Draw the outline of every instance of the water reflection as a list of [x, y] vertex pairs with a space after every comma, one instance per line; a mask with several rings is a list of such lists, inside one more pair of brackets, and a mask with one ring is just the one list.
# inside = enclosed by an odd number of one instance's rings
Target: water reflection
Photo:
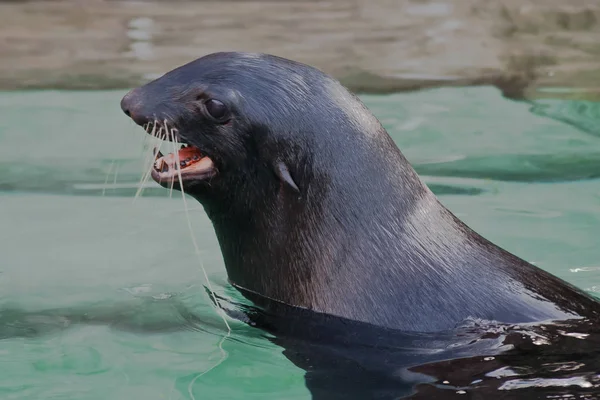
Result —
[[580, 130], [595, 136], [600, 137], [600, 103], [596, 102], [586, 101], [547, 99], [541, 99], [533, 102], [530, 109], [532, 113], [542, 116], [554, 119], [575, 127]]

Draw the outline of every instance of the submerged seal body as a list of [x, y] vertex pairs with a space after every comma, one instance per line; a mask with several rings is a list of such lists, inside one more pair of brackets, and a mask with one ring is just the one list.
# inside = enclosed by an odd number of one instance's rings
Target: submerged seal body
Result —
[[600, 303], [577, 288], [494, 245], [469, 228], [442, 205], [415, 172], [381, 124], [358, 99], [333, 78], [310, 66], [269, 55], [232, 52], [211, 54], [176, 69], [151, 82], [128, 93], [121, 102], [122, 109], [137, 123], [156, 135], [188, 145], [177, 154], [158, 155], [152, 177], [166, 187], [182, 188], [202, 204], [214, 227], [221, 248], [230, 282], [256, 303], [266, 298], [277, 303], [381, 327], [409, 331], [430, 332], [447, 330], [470, 318], [516, 323], [571, 319], [600, 315]]

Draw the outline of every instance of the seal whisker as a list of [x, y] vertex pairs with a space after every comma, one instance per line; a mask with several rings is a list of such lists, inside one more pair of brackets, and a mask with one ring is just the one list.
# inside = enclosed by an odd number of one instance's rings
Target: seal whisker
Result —
[[196, 400], [192, 390], [193, 386], [197, 380], [223, 363], [228, 357], [227, 353], [223, 349], [222, 345], [225, 340], [229, 335], [229, 333], [222, 337], [218, 345], [219, 349], [220, 349], [223, 356], [217, 363], [208, 369], [197, 375], [192, 379], [188, 385], [188, 393], [192, 400]]
[[[149, 155], [146, 155], [144, 159], [143, 166], [143, 171], [138, 184], [138, 188], [134, 197], [134, 202], [141, 195], [143, 186], [146, 182], [149, 171], [150, 166], [148, 164]], [[150, 143], [151, 144], [152, 140]], [[148, 146], [151, 147], [153, 146]]]
[[151, 134], [153, 137], [157, 137], [157, 134], [156, 129], [158, 125], [155, 120], [152, 124], [152, 129]]
[[147, 182], [151, 171], [152, 165], [152, 151], [154, 140], [151, 140], [148, 153], [145, 158], [144, 165], [144, 171], [141, 177], [135, 197], [136, 198], [142, 195], [144, 186]]
[[[163, 126], [165, 130], [165, 140], [170, 142], [172, 143], [173, 151], [173, 155], [177, 157], [176, 153], [178, 149], [175, 148], [175, 142], [173, 136], [171, 132], [171, 128], [169, 125], [169, 121], [165, 119], [164, 121], [163, 119]], [[169, 187], [170, 185], [169, 197], [173, 199], [173, 186], [176, 180], [172, 178]]]
[[[169, 197], [172, 198], [174, 183], [174, 179], [171, 179], [170, 186]], [[172, 129], [168, 131], [170, 135], [170, 139], [174, 144], [175, 142], [175, 136], [172, 130]], [[165, 126], [166, 124], [166, 119], [165, 121]]]
[[[158, 125], [155, 120], [152, 126], [152, 131], [150, 132], [151, 140], [151, 145], [153, 141], [157, 145], [155, 146], [150, 146], [150, 150], [145, 160], [147, 164], [144, 172], [140, 180], [138, 188], [134, 197], [134, 202], [143, 192], [144, 187], [147, 183], [149, 179], [152, 170], [154, 166], [154, 160], [155, 156], [154, 149], [156, 147], [159, 152], [162, 143], [159, 139], [157, 144], [157, 127]], [[163, 128], [160, 126], [159, 131]]]
[[119, 171], [119, 163], [115, 163], [114, 173], [113, 184], [113, 191], [115, 190], [117, 182], [117, 179]]
[[[216, 306], [215, 308], [217, 312], [222, 318], [228, 330], [227, 336], [231, 334], [231, 329], [227, 321], [219, 301], [214, 293], [211, 283], [203, 263], [202, 260], [198, 244], [191, 224], [191, 220], [189, 214], [189, 210], [185, 195], [183, 184], [183, 180], [181, 176], [181, 169], [177, 168], [178, 179], [183, 202], [186, 215], [186, 219], [195, 251], [197, 256], [207, 284], [207, 286], [212, 296]], [[176, 165], [179, 165], [179, 154], [176, 150]], [[177, 137], [174, 136], [173, 142], [177, 148], [178, 146]], [[221, 346], [221, 348], [225, 357], [225, 353]], [[219, 364], [223, 361], [222, 359]]]
[[115, 160], [113, 159], [109, 167], [102, 190], [102, 196], [105, 196], [106, 186], [111, 173], [114, 165], [115, 164]]
[[[143, 163], [144, 172], [147, 172], [147, 165], [151, 158], [152, 149], [155, 142], [154, 137], [149, 135], [146, 135], [147, 137], [144, 143], [144, 150], [145, 154], [143, 154], [144, 158]], [[143, 174], [142, 177], [143, 179]]]

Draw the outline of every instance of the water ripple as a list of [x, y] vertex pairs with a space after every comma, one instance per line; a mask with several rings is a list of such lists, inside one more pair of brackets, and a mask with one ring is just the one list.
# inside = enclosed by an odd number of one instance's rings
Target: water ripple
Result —
[[502, 154], [486, 156], [473, 156], [454, 161], [433, 163], [415, 163], [415, 168], [419, 174], [438, 176], [445, 176], [517, 182], [562, 182], [595, 179], [600, 178], [600, 152], [596, 152], [584, 154], [571, 154], [562, 152], [555, 154]]
[[600, 137], [600, 103], [587, 101], [572, 101], [551, 99], [535, 100], [530, 110], [534, 114], [551, 118], [565, 123], [575, 127], [580, 130], [595, 136]]

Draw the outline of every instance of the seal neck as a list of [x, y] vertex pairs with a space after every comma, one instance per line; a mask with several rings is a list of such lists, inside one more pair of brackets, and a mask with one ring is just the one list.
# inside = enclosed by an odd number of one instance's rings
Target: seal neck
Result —
[[[205, 207], [214, 227], [222, 252], [230, 281], [241, 288], [290, 305], [324, 311], [332, 311], [330, 305], [335, 299], [326, 298], [342, 286], [359, 286], [371, 279], [369, 268], [376, 272], [381, 264], [389, 264], [389, 257], [409, 265], [420, 258], [410, 256], [415, 245], [420, 246], [424, 240], [430, 243], [438, 230], [446, 231], [453, 230], [454, 219], [445, 216], [445, 210], [398, 152], [382, 161], [374, 157], [368, 164], [357, 166], [350, 172], [333, 173], [322, 170], [314, 172], [310, 181], [299, 180], [300, 194], [282, 185], [266, 185], [260, 201], [236, 203], [232, 201], [215, 203]], [[403, 279], [395, 272], [392, 277]], [[416, 264], [410, 268], [415, 270], [420, 267]]]

